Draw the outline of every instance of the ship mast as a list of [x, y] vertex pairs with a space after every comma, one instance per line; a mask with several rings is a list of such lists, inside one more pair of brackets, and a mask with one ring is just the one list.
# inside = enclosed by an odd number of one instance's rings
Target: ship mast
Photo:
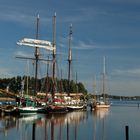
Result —
[[[34, 95], [36, 95], [38, 88], [38, 82], [37, 84], [38, 76], [38, 67], [39, 53], [39, 49], [37, 46], [35, 49], [35, 61], [36, 59], [35, 64], [35, 89], [34, 93], [35, 91]], [[39, 14], [37, 17], [36, 31], [36, 39], [38, 39], [39, 35]]]
[[105, 102], [105, 78], [106, 74], [105, 63], [105, 55], [103, 58], [103, 98]]
[[72, 55], [71, 45], [72, 35], [72, 23], [70, 26], [69, 39], [69, 45], [68, 58], [68, 96], [70, 96], [70, 82], [71, 78], [70, 80], [71, 76], [71, 69]]
[[94, 98], [96, 101], [97, 91], [96, 80], [96, 76], [94, 77], [93, 88], [94, 89], [93, 92]]
[[53, 51], [53, 55], [52, 53], [53, 59], [53, 73], [52, 78], [53, 84], [52, 93], [52, 97], [54, 100], [55, 91], [55, 87], [56, 89], [55, 84], [55, 72], [56, 58], [56, 12], [53, 18], [54, 21], [53, 26], [53, 49], [54, 47]]
[[[48, 60], [47, 63], [47, 71], [46, 84], [46, 98], [47, 100], [47, 96], [49, 89], [49, 62]], [[48, 55], [48, 59], [49, 61], [49, 56]]]
[[[35, 86], [34, 95], [36, 95], [38, 88], [37, 82], [38, 78], [38, 62], [39, 60], [43, 61], [47, 61], [45, 59], [39, 58], [39, 48], [41, 48], [51, 51], [53, 51], [53, 55], [55, 56], [55, 42], [55, 40], [53, 44], [49, 41], [42, 40], [38, 40], [39, 34], [39, 14], [37, 17], [36, 32], [36, 39], [24, 38], [23, 39], [18, 41], [17, 44], [21, 46], [23, 46], [34, 47], [35, 49], [35, 58], [25, 57], [21, 56], [15, 57], [17, 58], [26, 59], [35, 60]], [[54, 60], [55, 60], [55, 57], [54, 56]]]
[[80, 92], [79, 91], [77, 79], [78, 79], [77, 76], [78, 78], [77, 73], [76, 71], [76, 93]]

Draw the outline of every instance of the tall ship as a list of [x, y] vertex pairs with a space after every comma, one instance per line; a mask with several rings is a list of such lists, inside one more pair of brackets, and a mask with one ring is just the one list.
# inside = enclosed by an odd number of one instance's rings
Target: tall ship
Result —
[[[26, 96], [23, 94], [20, 95], [20, 99], [21, 101], [23, 100], [25, 101], [21, 103], [19, 107], [17, 107], [17, 109], [18, 113], [22, 114], [23, 113], [29, 114], [36, 113], [41, 110], [43, 109], [43, 108], [39, 106], [39, 108], [36, 104], [36, 97], [38, 90], [38, 65], [39, 61], [47, 61], [46, 59], [40, 58], [39, 49], [42, 49], [40, 48], [47, 50], [47, 51], [51, 51], [55, 52], [56, 47], [55, 47], [54, 43], [53, 43], [49, 41], [43, 40], [39, 40], [39, 15], [37, 16], [36, 33], [36, 38], [34, 39], [28, 38], [24, 38], [18, 41], [17, 44], [21, 46], [26, 46], [35, 48], [34, 58], [24, 57], [22, 56], [16, 57], [22, 59], [31, 60], [35, 61], [35, 74], [34, 87], [33, 92], [34, 90], [34, 95], [32, 96], [26, 95]], [[24, 90], [24, 83], [22, 89]]]

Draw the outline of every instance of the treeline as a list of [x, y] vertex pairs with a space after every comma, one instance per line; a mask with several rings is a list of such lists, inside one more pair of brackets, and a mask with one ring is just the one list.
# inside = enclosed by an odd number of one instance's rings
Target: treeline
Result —
[[[77, 92], [87, 94], [87, 91], [84, 86], [82, 82], [75, 83], [72, 79], [69, 83], [67, 79], [64, 79], [60, 80], [56, 78], [53, 82], [52, 80], [53, 79], [49, 77], [47, 78], [37, 79], [37, 92], [50, 92], [50, 94], [53, 90], [54, 88], [55, 92], [61, 92], [59, 93], [66, 92], [75, 93]], [[17, 93], [17, 94], [21, 92], [22, 88], [25, 92], [28, 90], [28, 92], [31, 96], [32, 95], [35, 93], [35, 78], [28, 76], [29, 77], [25, 76], [21, 77], [22, 76], [19, 76], [11, 78], [6, 78], [0, 79], [0, 88], [3, 89], [7, 89], [11, 92]]]
[[93, 99], [97, 98], [98, 99], [103, 97], [111, 99], [120, 100], [140, 100], [140, 96], [125, 96], [121, 95], [123, 96], [118, 95], [120, 96], [116, 95], [111, 95], [107, 94], [103, 95], [104, 94], [96, 95], [90, 94], [88, 95], [89, 97], [88, 96], [89, 100], [91, 98], [95, 98]]

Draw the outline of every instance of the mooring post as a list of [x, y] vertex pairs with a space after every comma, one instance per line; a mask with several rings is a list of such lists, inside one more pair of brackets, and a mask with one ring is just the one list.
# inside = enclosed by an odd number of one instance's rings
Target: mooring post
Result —
[[127, 126], [125, 126], [125, 130], [126, 140], [129, 140], [129, 127]]
[[37, 124], [33, 123], [32, 132], [32, 140], [35, 140], [35, 129], [36, 125]]

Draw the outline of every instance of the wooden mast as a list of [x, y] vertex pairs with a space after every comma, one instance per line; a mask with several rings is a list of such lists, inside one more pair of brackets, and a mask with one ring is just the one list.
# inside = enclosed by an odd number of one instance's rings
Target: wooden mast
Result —
[[76, 72], [76, 93], [78, 93], [79, 92], [77, 79], [78, 79], [77, 76], [78, 78], [77, 74], [77, 70]]
[[[37, 84], [38, 76], [38, 67], [39, 53], [39, 49], [37, 46], [35, 49], [35, 88], [34, 95], [36, 95], [38, 88], [38, 82]], [[37, 17], [36, 31], [36, 39], [38, 39], [39, 35], [39, 14]]]
[[68, 58], [68, 96], [70, 96], [70, 87], [71, 73], [71, 69], [72, 55], [71, 45], [72, 35], [72, 23], [70, 26], [69, 39], [69, 45]]
[[49, 57], [48, 55], [47, 67], [47, 71], [46, 84], [46, 99], [47, 101], [47, 97], [49, 90], [49, 83], [50, 85], [49, 80]]
[[53, 84], [52, 93], [52, 97], [54, 100], [55, 91], [55, 87], [56, 89], [55, 84], [55, 71], [56, 57], [56, 12], [53, 18], [54, 21], [53, 26], [53, 49], [54, 47], [53, 51], [53, 55], [52, 53], [53, 59], [53, 73], [52, 78]]

